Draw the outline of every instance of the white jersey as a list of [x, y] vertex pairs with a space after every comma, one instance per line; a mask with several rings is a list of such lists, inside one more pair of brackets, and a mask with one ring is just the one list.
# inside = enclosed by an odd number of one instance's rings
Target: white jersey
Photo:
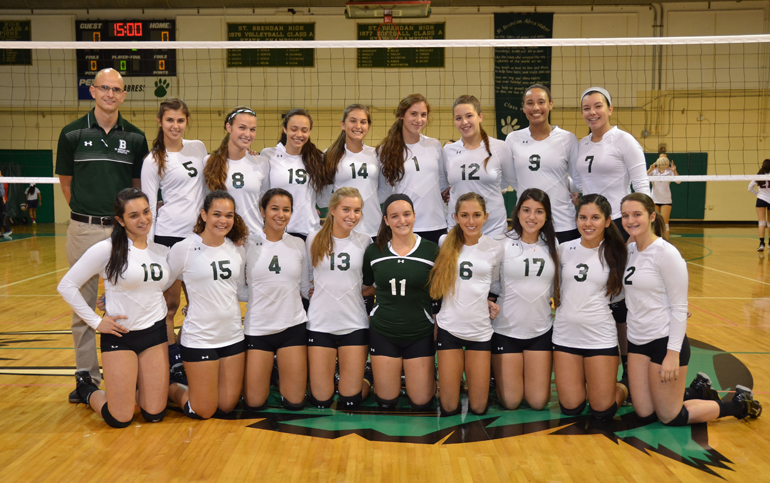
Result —
[[462, 140], [444, 147], [445, 158], [445, 165], [448, 181], [451, 187], [447, 223], [449, 230], [456, 224], [453, 217], [456, 201], [461, 195], [470, 192], [474, 192], [481, 195], [485, 200], [489, 217], [483, 228], [483, 234], [490, 236], [498, 235], [507, 231], [507, 214], [502, 193], [514, 179], [513, 162], [510, 150], [504, 141], [489, 137], [490, 150], [492, 154], [485, 169], [483, 160], [489, 156], [483, 141], [478, 149], [468, 150], [464, 147]]
[[583, 194], [601, 194], [608, 200], [613, 210], [612, 218], [616, 219], [621, 217], [621, 201], [624, 196], [631, 193], [630, 184], [636, 192], [650, 195], [650, 190], [644, 153], [643, 149], [632, 135], [613, 126], [603, 137], [600, 142], [592, 142], [590, 134], [579, 141], [577, 169]]
[[617, 332], [616, 325], [609, 307], [610, 299], [605, 290], [610, 270], [606, 262], [600, 260], [599, 248], [589, 249], [581, 245], [581, 239], [576, 239], [559, 245], [561, 304], [557, 309], [554, 323], [553, 344], [561, 346], [584, 349], [605, 349], [617, 346]]
[[[503, 257], [503, 247], [494, 239], [482, 235], [477, 244], [472, 246], [463, 245], [460, 250], [456, 269], [457, 273], [453, 294], [444, 296], [440, 311], [435, 318], [439, 326], [454, 336], [465, 340], [478, 342], [491, 340], [493, 334], [493, 330], [489, 312], [488, 299], [489, 293], [498, 291], [500, 265]], [[440, 246], [444, 242], [446, 235], [442, 235], [439, 241]]]
[[41, 192], [40, 191], [36, 186], [32, 191], [30, 194], [29, 189], [29, 188], [25, 189], [25, 193], [27, 201], [37, 201]]
[[[672, 204], [672, 199], [670, 185], [671, 181], [652, 181], [652, 192], [651, 197], [655, 204]], [[674, 172], [669, 167], [662, 172], [656, 169], [650, 174], [653, 176], [665, 176], [667, 177], [674, 176]]]
[[[406, 144], [406, 160], [404, 164], [404, 177], [392, 187], [392, 193], [405, 194], [412, 200], [416, 217], [413, 231], [418, 232], [424, 232], [445, 229], [447, 225], [447, 210], [441, 194], [449, 186], [446, 175], [444, 153], [440, 141], [420, 134], [420, 140], [414, 144]], [[380, 182], [381, 186], [391, 187], [383, 177]]]
[[547, 193], [550, 200], [555, 231], [562, 232], [576, 229], [575, 208], [570, 196], [570, 177], [574, 180], [578, 178], [576, 167], [578, 142], [575, 135], [554, 125], [548, 137], [540, 141], [533, 140], [529, 127], [508, 133], [505, 141], [512, 152], [515, 178], [513, 186], [519, 196], [525, 189], [536, 188]]
[[532, 339], [548, 332], [553, 326], [550, 300], [553, 290], [553, 286], [556, 269], [545, 241], [541, 238], [534, 244], [528, 244], [521, 241], [513, 231], [510, 236], [500, 235], [495, 238], [504, 249], [504, 255], [500, 271], [501, 289], [497, 303], [500, 307], [499, 315], [492, 321], [495, 333], [518, 339]]
[[359, 191], [363, 199], [363, 207], [361, 219], [355, 230], [373, 237], [377, 235], [382, 217], [380, 205], [387, 197], [390, 191], [386, 187], [380, 188], [380, 164], [373, 147], [364, 146], [362, 151], [358, 153], [353, 153], [346, 148], [343, 157], [339, 160], [334, 184], [328, 186], [319, 197], [317, 205], [321, 207], [327, 207], [332, 193], [343, 187], [353, 187]]
[[[203, 143], [197, 140], [182, 140], [183, 146], [180, 152], [166, 152], [165, 172], [161, 178], [158, 174], [158, 165], [152, 152], [145, 157], [141, 173], [141, 184], [143, 192], [147, 195], [153, 217], [157, 213], [153, 227], [155, 235], [182, 238], [191, 235], [206, 193], [205, 179], [203, 174], [204, 160], [207, 156], [206, 149]], [[163, 206], [157, 211], [158, 189], [162, 192]]]
[[316, 206], [316, 200], [317, 194], [311, 185], [309, 176], [301, 156], [294, 156], [287, 153], [283, 144], [279, 143], [275, 148], [267, 148], [262, 151], [261, 155], [269, 160], [270, 167], [269, 188], [282, 188], [291, 193], [293, 198], [293, 209], [291, 218], [287, 228], [287, 232], [305, 235], [320, 229], [320, 219]]
[[770, 181], [758, 181], [754, 180], [749, 183], [748, 190], [751, 192], [759, 199], [764, 201], [770, 204]]
[[318, 262], [317, 266], [313, 267], [310, 252], [312, 244], [318, 233], [314, 232], [309, 235], [306, 242], [308, 266], [314, 290], [308, 310], [308, 330], [338, 335], [351, 333], [356, 330], [369, 328], [369, 321], [362, 295], [363, 263], [365, 250], [372, 241], [368, 235], [353, 231], [347, 238], [341, 239], [332, 237], [334, 247], [331, 260], [328, 255]]
[[236, 343], [244, 339], [241, 321], [241, 311], [239, 303], [239, 294], [245, 293], [244, 267], [244, 248], [235, 246], [231, 240], [226, 238], [224, 243], [216, 248], [205, 245], [199, 235], [195, 234], [174, 245], [169, 253], [168, 262], [171, 270], [172, 280], [178, 278], [184, 281], [189, 298], [187, 315], [184, 320], [180, 344], [189, 348], [208, 349], [225, 347]]
[[246, 269], [249, 292], [249, 299], [244, 321], [245, 334], [251, 336], [263, 336], [277, 333], [308, 320], [302, 302], [301, 296], [307, 297], [309, 288], [307, 260], [304, 243], [300, 238], [284, 233], [282, 239], [276, 242], [268, 241], [261, 232], [259, 236], [250, 237], [246, 249]]
[[163, 245], [155, 244], [148, 237], [146, 249], [141, 250], [133, 247], [133, 243], [128, 238], [128, 264], [115, 285], [107, 279], [105, 270], [110, 257], [112, 246], [111, 238], [101, 241], [89, 248], [64, 277], [59, 284], [58, 290], [64, 299], [83, 320], [95, 330], [103, 319], [88, 304], [78, 290], [97, 274], [104, 280], [106, 299], [106, 313], [112, 315], [126, 315], [128, 319], [117, 319], [117, 323], [132, 331], [145, 329], [150, 327], [160, 320], [165, 320], [167, 309], [163, 291], [174, 281], [169, 278], [170, 270], [166, 258], [169, 249]]
[[658, 238], [643, 251], [639, 251], [635, 242], [628, 245], [628, 259], [623, 279], [628, 311], [628, 340], [639, 346], [661, 338], [668, 337], [667, 349], [680, 352], [686, 331], [688, 303], [688, 273], [686, 263], [677, 249], [662, 238]]

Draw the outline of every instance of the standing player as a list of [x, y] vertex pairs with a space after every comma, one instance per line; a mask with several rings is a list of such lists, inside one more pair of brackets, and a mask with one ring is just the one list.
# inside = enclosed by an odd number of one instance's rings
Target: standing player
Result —
[[[56, 170], [64, 197], [71, 210], [70, 223], [67, 231], [66, 250], [68, 262], [71, 268], [87, 249], [96, 243], [109, 237], [113, 221], [113, 202], [118, 192], [127, 187], [140, 187], [142, 161], [148, 153], [147, 141], [143, 132], [122, 118], [118, 110], [126, 97], [123, 79], [116, 70], [108, 68], [97, 72], [90, 90], [96, 106], [88, 114], [63, 128], [58, 141]], [[83, 380], [87, 372], [97, 388], [101, 379], [96, 349], [95, 330], [73, 312], [72, 327], [77, 372]], [[90, 307], [95, 307], [99, 278], [95, 276], [81, 287], [81, 293]], [[81, 402], [76, 389], [68, 396], [71, 403]]]
[[464, 371], [468, 385], [469, 409], [474, 415], [486, 414], [488, 400], [493, 329], [490, 318], [494, 318], [499, 310], [498, 306], [487, 300], [490, 295], [499, 293], [499, 272], [504, 248], [492, 238], [482, 235], [483, 226], [489, 215], [486, 210], [484, 198], [475, 193], [465, 193], [456, 200], [454, 217], [457, 224], [440, 240], [441, 248], [430, 276], [430, 295], [434, 300], [443, 299], [442, 307], [436, 318], [438, 326], [437, 342], [440, 397], [440, 408], [442, 415], [449, 416], [461, 413], [460, 392]]
[[509, 409], [516, 409], [524, 398], [530, 407], [537, 410], [545, 408], [551, 397], [552, 347], [553, 319], [551, 312], [551, 295], [557, 309], [560, 304], [560, 290], [558, 246], [548, 195], [540, 189], [530, 188], [520, 193], [516, 207], [512, 215], [512, 231], [495, 238], [503, 245], [504, 255], [500, 271], [501, 291], [497, 302], [501, 311], [493, 321], [492, 358], [497, 394], [500, 404]]
[[410, 198], [403, 194], [395, 194], [388, 197], [383, 205], [384, 214], [376, 242], [367, 248], [364, 255], [363, 278], [364, 288], [376, 286], [376, 303], [371, 313], [369, 339], [371, 361], [376, 391], [375, 398], [381, 407], [391, 409], [397, 406], [401, 388], [401, 372], [405, 372], [406, 392], [412, 409], [425, 410], [432, 406], [435, 393], [435, 368], [434, 323], [428, 283], [431, 269], [438, 254], [438, 246], [413, 232], [416, 214]]
[[240, 106], [227, 113], [224, 125], [227, 132], [220, 145], [205, 161], [204, 175], [206, 184], [209, 190], [225, 190], [232, 195], [239, 209], [239, 214], [243, 219], [252, 235], [263, 228], [263, 221], [260, 214], [259, 203], [262, 195], [267, 191], [269, 182], [269, 163], [267, 159], [250, 153], [249, 148], [256, 135], [257, 117], [254, 111], [247, 107]]
[[391, 127], [386, 136], [377, 148], [377, 152], [381, 165], [381, 188], [392, 187], [392, 192], [405, 194], [411, 198], [420, 217], [415, 221], [414, 231], [422, 238], [438, 243], [440, 236], [446, 234], [446, 209], [441, 195], [449, 186], [446, 179], [444, 155], [440, 141], [420, 134], [429, 121], [430, 106], [426, 98], [420, 94], [411, 94], [400, 101], [395, 113], [397, 120]]
[[369, 108], [361, 104], [350, 104], [343, 112], [343, 118], [340, 123], [341, 133], [325, 153], [327, 176], [335, 181], [327, 186], [319, 200], [319, 206], [324, 207], [328, 206], [331, 193], [343, 187], [352, 187], [358, 190], [362, 197], [363, 209], [361, 220], [356, 230], [372, 237], [376, 236], [382, 215], [379, 203], [389, 194], [388, 185], [380, 186], [380, 165], [374, 149], [363, 142], [371, 127], [371, 117]]
[[580, 237], [575, 224], [575, 207], [571, 200], [570, 176], [576, 185], [580, 185], [576, 169], [578, 141], [575, 135], [549, 123], [549, 115], [553, 108], [550, 90], [542, 84], [536, 84], [528, 87], [523, 96], [523, 110], [529, 122], [529, 127], [508, 133], [505, 141], [512, 152], [515, 175], [515, 191], [520, 193], [530, 188], [537, 188], [547, 193], [552, 207], [553, 221], [559, 242], [566, 242]]
[[[447, 178], [451, 187], [450, 192], [449, 206], [455, 206], [458, 198], [463, 194], [470, 192], [478, 193], [485, 199], [490, 219], [485, 223], [483, 233], [489, 236], [500, 235], [508, 230], [507, 215], [502, 192], [509, 184], [515, 184], [512, 155], [510, 149], [504, 142], [494, 138], [490, 139], [481, 125], [483, 117], [479, 100], [472, 95], [462, 95], [455, 100], [453, 110], [455, 126], [461, 136], [460, 140], [444, 147]], [[446, 219], [449, 230], [456, 223], [451, 213]]]
[[[134, 188], [126, 188], [119, 193], [115, 201], [115, 225], [110, 239], [99, 242], [87, 250], [60, 282], [58, 290], [65, 300], [89, 326], [100, 332], [102, 359], [105, 376], [109, 381], [106, 393], [96, 388], [87, 372], [76, 373], [78, 395], [81, 401], [90, 406], [112, 427], [121, 428], [129, 426], [134, 416], [135, 401], [139, 404], [144, 419], [148, 422], [160, 422], [165, 416], [169, 381], [165, 320], [166, 306], [162, 292], [169, 284], [169, 267], [166, 261], [168, 248], [156, 244], [148, 237], [152, 224], [152, 213], [145, 194]], [[96, 275], [103, 277], [107, 294], [106, 313], [102, 318], [90, 307], [80, 292], [80, 287]]]
[[[765, 248], [765, 232], [768, 225], [768, 210], [770, 210], [770, 181], [751, 181], [749, 185], [748, 190], [754, 194], [757, 198], [756, 205], [756, 209], [758, 220], [759, 239], [760, 243], [756, 251], [763, 251]], [[770, 174], [770, 159], [764, 160], [760, 169], [757, 174], [762, 175]]]
[[553, 333], [555, 379], [562, 413], [573, 417], [582, 413], [588, 400], [591, 414], [599, 420], [611, 419], [628, 395], [627, 387], [616, 382], [618, 367], [618, 344], [614, 321], [608, 304], [610, 296], [620, 293], [626, 258], [626, 248], [621, 235], [610, 218], [611, 206], [603, 195], [591, 194], [582, 197], [578, 205], [577, 226], [582, 237], [559, 245], [560, 278], [561, 284], [560, 305], [556, 312]]
[[270, 389], [270, 379], [275, 357], [278, 366], [280, 394], [283, 406], [290, 410], [301, 410], [306, 404], [305, 396], [307, 381], [307, 342], [306, 323], [308, 318], [303, 306], [302, 297], [307, 298], [309, 289], [308, 270], [305, 246], [302, 240], [285, 232], [293, 214], [292, 194], [280, 188], [270, 188], [261, 199], [260, 206], [265, 223], [264, 231], [249, 238], [246, 250], [246, 268], [249, 292], [249, 300], [244, 322], [247, 346], [244, 404], [249, 411], [261, 411], [266, 405]]
[[291, 193], [293, 200], [293, 208], [291, 220], [286, 230], [291, 234], [300, 237], [304, 241], [309, 233], [320, 228], [320, 219], [315, 200], [325, 186], [334, 182], [326, 173], [324, 155], [310, 140], [313, 122], [309, 113], [303, 109], [293, 109], [283, 118], [281, 139], [275, 148], [265, 148], [261, 154], [270, 161], [270, 188], [281, 188]]
[[28, 212], [33, 225], [36, 225], [36, 214], [37, 208], [41, 205], [42, 201], [42, 196], [40, 191], [34, 183], [29, 185], [25, 192]]
[[[656, 207], [660, 210], [665, 226], [664, 239], [668, 240], [669, 236], [669, 220], [672, 209], [672, 199], [670, 187], [670, 181], [652, 181], [652, 192], [651, 196], [655, 203]], [[674, 163], [667, 156], [661, 155], [652, 165], [647, 172], [648, 175], [659, 176], [679, 176]], [[680, 184], [681, 180], [675, 183]]]
[[362, 297], [362, 275], [364, 252], [372, 240], [369, 236], [354, 230], [361, 219], [364, 203], [357, 189], [349, 187], [342, 187], [334, 192], [329, 202], [329, 214], [321, 230], [308, 235], [307, 245], [314, 290], [308, 312], [308, 350], [310, 399], [314, 406], [324, 408], [330, 406], [333, 401], [335, 368], [339, 360], [339, 398], [338, 409], [354, 409], [368, 396], [372, 380], [364, 380], [365, 365], [368, 353], [369, 321]]
[[242, 329], [239, 296], [246, 293], [244, 274], [244, 249], [235, 245], [246, 240], [248, 230], [243, 220], [237, 213], [233, 197], [226, 192], [217, 190], [207, 194], [194, 229], [194, 234], [174, 246], [167, 257], [172, 279], [181, 278], [185, 284], [190, 299], [180, 338], [182, 358], [189, 386], [173, 382], [169, 388], [169, 398], [182, 409], [187, 416], [194, 419], [208, 419], [218, 411], [227, 413], [233, 410], [240, 397], [242, 389], [246, 346]]
[[711, 378], [700, 372], [689, 388], [685, 388], [688, 362], [690, 358], [690, 345], [686, 335], [688, 276], [686, 263], [676, 248], [662, 238], [663, 224], [655, 210], [652, 199], [645, 194], [634, 193], [622, 198], [622, 218], [624, 226], [635, 241], [628, 245], [628, 258], [623, 281], [627, 296], [628, 306], [629, 369], [634, 409], [642, 420], [651, 421], [658, 419], [665, 425], [678, 426], [708, 421], [726, 416], [742, 419], [759, 417], [762, 411], [761, 404], [754, 399], [751, 389], [736, 385], [733, 399], [728, 402], [721, 401], [717, 392], [711, 388]]
[[[184, 139], [184, 133], [189, 123], [190, 113], [189, 108], [183, 100], [176, 98], [169, 98], [160, 103], [157, 119], [159, 128], [150, 153], [144, 161], [141, 174], [142, 186], [146, 192], [153, 215], [157, 214], [156, 222], [154, 226], [154, 242], [170, 248], [191, 235], [206, 192], [205, 180], [203, 176], [204, 160], [207, 154], [205, 146], [201, 141]], [[172, 366], [181, 365], [181, 352], [175, 340], [174, 325], [174, 318], [180, 305], [181, 281], [175, 280], [170, 288], [164, 293], [168, 309], [166, 319], [169, 348], [169, 362]], [[157, 195], [159, 189], [162, 193], [163, 205], [161, 209], [157, 209], [158, 200]]]

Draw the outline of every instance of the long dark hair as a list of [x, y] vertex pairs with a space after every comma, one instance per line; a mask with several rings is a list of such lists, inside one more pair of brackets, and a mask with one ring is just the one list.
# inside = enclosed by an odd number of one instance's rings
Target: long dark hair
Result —
[[165, 172], [166, 154], [165, 139], [162, 124], [162, 117], [165, 112], [171, 110], [181, 110], [189, 122], [190, 111], [186, 103], [181, 99], [173, 97], [161, 102], [157, 116], [160, 123], [157, 136], [153, 142], [151, 152], [155, 160], [158, 167], [158, 174], [161, 178]]
[[113, 228], [111, 236], [112, 247], [109, 259], [105, 269], [107, 280], [113, 284], [117, 284], [119, 278], [127, 268], [128, 262], [128, 239], [125, 227], [118, 222], [117, 218], [123, 219], [125, 212], [125, 207], [128, 202], [135, 199], [143, 198], [149, 204], [146, 194], [135, 188], [125, 188], [117, 194], [114, 204]]
[[[310, 179], [310, 186], [316, 193], [320, 193], [326, 185], [333, 184], [334, 178], [329, 179], [328, 173], [326, 172], [324, 158], [324, 153], [317, 148], [312, 142], [308, 135], [308, 139], [302, 148], [300, 154], [306, 170]], [[287, 143], [287, 136], [283, 129], [287, 128], [289, 120], [293, 117], [298, 115], [306, 117], [309, 120], [311, 132], [313, 127], [313, 120], [308, 111], [304, 109], [293, 109], [287, 113], [282, 122], [282, 131], [279, 142], [285, 146]]]
[[385, 246], [391, 241], [393, 236], [392, 229], [386, 224], [387, 210], [390, 204], [391, 204], [395, 201], [401, 200], [406, 201], [410, 204], [412, 210], [414, 213], [414, 206], [410, 197], [404, 194], [393, 193], [383, 202], [383, 214], [377, 236], [376, 242], [380, 250], [384, 250]]
[[665, 230], [665, 224], [661, 215], [656, 209], [654, 202], [650, 196], [642, 193], [631, 193], [624, 197], [621, 202], [621, 206], [627, 201], [635, 201], [642, 204], [649, 215], [656, 214], [655, 220], [652, 223], [652, 229], [654, 234], [659, 237], [663, 237]]
[[[325, 152], [325, 163], [326, 177], [331, 179], [335, 178], [338, 165], [339, 162], [345, 154], [346, 136], [346, 131], [342, 130], [338, 136]], [[361, 110], [365, 112], [369, 126], [372, 124], [370, 109], [366, 106], [362, 104], [357, 103], [348, 105], [343, 111], [342, 122], [344, 122], [352, 111], [357, 110]]]
[[[228, 149], [230, 133], [226, 131], [226, 133], [219, 147], [211, 154], [206, 162], [204, 169], [204, 176], [206, 184], [209, 190], [226, 190], [228, 165], [227, 161], [228, 157]], [[226, 115], [224, 123], [225, 131], [228, 124], [232, 126], [233, 122], [237, 115], [242, 114], [250, 115], [256, 117], [256, 115], [253, 110], [245, 106], [239, 106], [232, 110]]]
[[[552, 215], [552, 210], [549, 196], [542, 190], [535, 188], [529, 188], [522, 192], [518, 199], [517, 204], [511, 215], [512, 225], [512, 230], [506, 233], [507, 237], [520, 240], [523, 233], [523, 228], [519, 219], [519, 214], [525, 201], [532, 200], [539, 203], [543, 206], [546, 213], [546, 220], [538, 236], [547, 244], [550, 255], [555, 267], [554, 282], [554, 307], [560, 306], [560, 284], [558, 251], [557, 249], [558, 243], [555, 232]], [[514, 232], [516, 236], [512, 236]]]
[[611, 205], [605, 197], [599, 194], [590, 194], [582, 197], [577, 207], [577, 211], [578, 217], [581, 208], [586, 205], [591, 204], [596, 205], [605, 218], [611, 222], [604, 232], [604, 241], [599, 248], [599, 254], [600, 260], [603, 266], [605, 261], [609, 267], [610, 271], [605, 290], [607, 296], [613, 295], [616, 296], [620, 294], [622, 290], [622, 277], [624, 272], [627, 259], [627, 251], [625, 243], [619, 230], [611, 218], [612, 210]]
[[[763, 162], [761, 167], [757, 174], [761, 175], [770, 173], [770, 159], [765, 159]], [[770, 182], [763, 180], [759, 180], [761, 181], [757, 181], [758, 186], [762, 188], [767, 188]]]
[[[213, 201], [222, 199], [227, 200], [233, 203], [234, 219], [232, 229], [226, 235], [233, 243], [237, 243], [247, 238], [249, 233], [246, 225], [242, 218], [236, 211], [235, 201], [230, 194], [223, 190], [215, 190], [208, 193], [204, 200], [202, 208], [207, 214], [211, 208]], [[194, 233], [200, 235], [205, 229], [206, 225], [200, 213], [193, 229]]]
[[392, 186], [403, 179], [405, 173], [404, 167], [407, 157], [407, 151], [406, 144], [403, 137], [403, 131], [404, 123], [403, 119], [410, 107], [421, 102], [425, 103], [429, 116], [431, 111], [430, 105], [425, 97], [421, 94], [416, 93], [403, 98], [394, 112], [396, 119], [383, 140], [376, 148], [381, 166], [381, 172], [388, 183]]
[[[473, 95], [463, 95], [454, 100], [453, 109], [459, 105], [464, 104], [471, 105], [474, 110], [479, 116], [482, 112], [480, 101]], [[484, 169], [487, 170], [488, 161], [492, 155], [490, 148], [489, 137], [483, 127], [479, 123], [479, 129], [482, 140], [488, 154], [488, 155], [484, 160]]]
[[36, 184], [34, 183], [33, 183], [27, 188], [26, 193], [26, 195], [32, 195], [34, 192], [36, 188]]

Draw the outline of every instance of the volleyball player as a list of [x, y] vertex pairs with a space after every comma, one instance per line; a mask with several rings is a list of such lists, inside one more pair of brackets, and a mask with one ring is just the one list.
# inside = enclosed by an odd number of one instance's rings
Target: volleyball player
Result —
[[440, 236], [447, 233], [446, 209], [441, 193], [449, 187], [446, 177], [444, 155], [440, 141], [421, 134], [428, 122], [431, 109], [427, 100], [422, 94], [411, 94], [400, 101], [395, 113], [397, 119], [390, 128], [386, 136], [377, 148], [377, 152], [381, 165], [381, 188], [392, 187], [392, 192], [406, 194], [413, 201], [416, 212], [420, 214], [414, 225], [414, 231], [422, 238], [438, 243]]
[[270, 161], [270, 188], [282, 188], [291, 193], [293, 200], [292, 217], [287, 229], [290, 234], [300, 237], [304, 241], [309, 233], [320, 228], [320, 220], [315, 200], [325, 186], [334, 182], [327, 174], [324, 163], [324, 155], [309, 139], [314, 124], [309, 113], [303, 109], [292, 109], [284, 118], [282, 124], [282, 132], [279, 142], [275, 148], [265, 148], [261, 154]]
[[[515, 175], [515, 190], [520, 193], [530, 188], [537, 188], [547, 193], [552, 208], [553, 222], [559, 242], [566, 242], [580, 237], [575, 224], [575, 205], [571, 202], [570, 177], [574, 182], [578, 177], [576, 167], [578, 142], [575, 135], [556, 126], [552, 126], [549, 121], [549, 115], [553, 108], [553, 102], [549, 88], [541, 84], [535, 84], [527, 88], [522, 99], [522, 108], [529, 122], [529, 127], [511, 132], [507, 136], [505, 142], [512, 152]], [[580, 185], [579, 180], [574, 184]]]
[[529, 188], [520, 193], [516, 207], [512, 214], [512, 231], [496, 237], [504, 251], [500, 275], [499, 315], [493, 320], [492, 361], [498, 399], [501, 405], [508, 409], [516, 409], [524, 398], [532, 409], [540, 410], [546, 407], [551, 395], [552, 347], [553, 319], [550, 300], [552, 295], [556, 309], [560, 304], [560, 289], [558, 247], [549, 197], [544, 191], [536, 188]]
[[42, 201], [42, 196], [40, 191], [37, 187], [35, 183], [31, 183], [25, 191], [26, 201], [28, 213], [33, 226], [36, 225], [37, 212], [37, 208], [41, 205]]
[[428, 284], [430, 271], [438, 254], [438, 245], [413, 233], [416, 214], [410, 198], [403, 194], [392, 194], [383, 203], [384, 214], [376, 241], [367, 248], [364, 255], [363, 278], [364, 289], [375, 285], [376, 304], [370, 315], [369, 344], [375, 391], [375, 399], [382, 408], [391, 409], [396, 407], [400, 394], [402, 368], [405, 375], [406, 392], [412, 409], [425, 410], [432, 406], [435, 393], [435, 366], [434, 323]]
[[[58, 287], [58, 291], [75, 312], [92, 328], [100, 332], [103, 370], [108, 383], [106, 392], [97, 388], [87, 371], [76, 373], [78, 395], [81, 401], [91, 406], [111, 427], [120, 428], [128, 427], [133, 419], [135, 402], [139, 404], [142, 415], [147, 422], [159, 422], [165, 417], [169, 375], [166, 324], [165, 320], [166, 304], [163, 298], [163, 290], [168, 286], [170, 270], [166, 260], [168, 248], [155, 243], [148, 237], [152, 223], [152, 213], [146, 195], [135, 188], [126, 188], [118, 193], [114, 203], [115, 222], [111, 237], [90, 247], [64, 277]], [[101, 317], [90, 307], [79, 289], [97, 274], [103, 278], [107, 296], [105, 316]]]
[[[763, 251], [765, 248], [765, 232], [768, 225], [768, 210], [770, 210], [770, 181], [756, 181], [754, 180], [750, 182], [748, 189], [757, 197], [756, 205], [756, 209], [758, 220], [759, 237], [760, 243], [756, 251]], [[770, 174], [770, 159], [765, 159], [760, 169], [757, 174], [762, 175]]]
[[311, 233], [307, 240], [308, 257], [312, 274], [313, 292], [308, 312], [308, 349], [310, 400], [315, 407], [326, 408], [333, 402], [336, 364], [339, 360], [338, 409], [354, 409], [368, 396], [371, 384], [371, 376], [365, 381], [365, 366], [368, 353], [369, 321], [362, 296], [362, 276], [364, 252], [372, 240], [367, 234], [355, 231], [366, 205], [357, 189], [350, 187], [341, 187], [334, 192], [329, 202], [329, 213], [320, 231]]
[[272, 188], [261, 197], [260, 206], [265, 224], [263, 232], [249, 238], [246, 250], [246, 269], [249, 293], [249, 298], [244, 323], [247, 345], [244, 403], [249, 411], [261, 411], [266, 405], [270, 389], [270, 379], [275, 357], [278, 366], [280, 394], [283, 406], [291, 410], [301, 410], [306, 404], [307, 366], [307, 344], [306, 323], [308, 319], [302, 303], [302, 297], [307, 298], [309, 289], [307, 257], [304, 241], [285, 232], [294, 213], [292, 196], [286, 189]]
[[345, 108], [340, 126], [341, 132], [325, 153], [327, 176], [335, 181], [327, 186], [317, 202], [320, 207], [328, 206], [331, 193], [343, 187], [352, 187], [358, 190], [363, 198], [363, 208], [362, 217], [356, 230], [375, 238], [382, 216], [380, 204], [389, 193], [388, 185], [380, 186], [380, 164], [373, 147], [363, 144], [371, 126], [371, 116], [369, 108], [361, 104], [351, 104]]
[[629, 370], [634, 409], [642, 420], [653, 421], [657, 419], [668, 426], [682, 426], [731, 415], [739, 419], [760, 417], [762, 405], [754, 399], [750, 389], [740, 385], [735, 386], [735, 395], [730, 402], [721, 401], [717, 392], [711, 388], [711, 378], [700, 372], [689, 388], [685, 388], [688, 362], [690, 358], [690, 346], [686, 335], [688, 276], [686, 263], [676, 248], [662, 238], [663, 224], [656, 211], [652, 199], [645, 194], [634, 193], [622, 198], [622, 218], [624, 226], [635, 241], [628, 245], [628, 258], [623, 279], [628, 305]]
[[[510, 149], [503, 141], [494, 138], [490, 139], [481, 125], [483, 117], [479, 100], [471, 95], [462, 95], [454, 101], [453, 112], [455, 126], [461, 136], [460, 140], [444, 147], [445, 161], [445, 169], [450, 187], [449, 207], [455, 206], [458, 198], [463, 194], [473, 192], [480, 194], [485, 200], [489, 214], [489, 218], [482, 233], [489, 236], [499, 235], [507, 231], [507, 215], [502, 192], [510, 184], [515, 184], [512, 156]], [[452, 213], [447, 216], [448, 230], [455, 225], [455, 221]]]
[[249, 148], [256, 135], [257, 119], [256, 113], [249, 108], [241, 106], [234, 109], [226, 115], [224, 125], [226, 134], [218, 148], [206, 159], [204, 171], [206, 184], [209, 190], [226, 190], [234, 199], [241, 217], [252, 234], [261, 230], [263, 226], [259, 205], [262, 195], [267, 191], [269, 183], [269, 161], [263, 157], [252, 153]]
[[[670, 187], [670, 181], [652, 181], [652, 191], [651, 196], [654, 201], [655, 205], [660, 211], [665, 228], [663, 238], [668, 240], [669, 236], [669, 220], [672, 208], [672, 199]], [[675, 164], [666, 156], [662, 155], [651, 166], [647, 172], [648, 175], [669, 177], [678, 175]], [[681, 180], [675, 183], [680, 184]]]
[[626, 258], [626, 249], [623, 239], [611, 218], [612, 210], [608, 200], [598, 193], [582, 196], [578, 206], [577, 227], [582, 237], [559, 245], [560, 280], [561, 284], [560, 306], [556, 310], [553, 333], [555, 379], [562, 414], [573, 416], [581, 414], [588, 401], [591, 414], [599, 420], [611, 419], [628, 395], [627, 387], [616, 382], [618, 367], [618, 345], [615, 324], [608, 304], [611, 296], [620, 293]]
[[224, 190], [210, 191], [206, 196], [192, 235], [174, 246], [169, 253], [168, 260], [172, 280], [180, 277], [186, 286], [189, 297], [187, 313], [183, 325], [180, 339], [182, 358], [189, 385], [174, 383], [169, 387], [169, 398], [182, 409], [187, 416], [194, 419], [206, 419], [218, 412], [227, 413], [233, 410], [240, 397], [242, 389], [246, 346], [242, 329], [239, 297], [246, 294], [244, 274], [244, 248], [235, 245], [242, 243], [248, 237], [248, 229], [243, 220], [237, 213], [233, 197]]
[[[191, 235], [206, 192], [205, 180], [203, 174], [206, 149], [201, 141], [184, 139], [184, 135], [190, 119], [190, 110], [183, 100], [176, 98], [169, 98], [161, 102], [157, 116], [158, 132], [150, 152], [146, 157], [142, 165], [141, 182], [149, 201], [151, 212], [157, 215], [154, 227], [154, 242], [170, 248]], [[173, 370], [175, 379], [184, 384], [180, 369], [182, 363], [180, 349], [175, 340], [174, 319], [180, 304], [181, 282], [176, 279], [164, 295], [167, 305], [166, 321], [169, 344], [169, 362], [171, 366], [180, 365]], [[162, 208], [158, 210], [158, 190], [162, 192], [163, 202]]]
[[441, 308], [436, 317], [438, 328], [437, 341], [440, 396], [440, 409], [442, 414], [448, 416], [461, 413], [460, 392], [464, 371], [468, 385], [469, 409], [474, 415], [486, 414], [489, 390], [491, 355], [492, 326], [490, 318], [497, 315], [500, 307], [487, 300], [491, 293], [499, 294], [499, 272], [503, 254], [503, 247], [493, 239], [482, 234], [483, 226], [489, 217], [483, 197], [473, 192], [460, 195], [455, 203], [454, 218], [457, 224], [440, 240], [441, 248], [430, 275], [430, 295], [434, 300], [443, 299]]

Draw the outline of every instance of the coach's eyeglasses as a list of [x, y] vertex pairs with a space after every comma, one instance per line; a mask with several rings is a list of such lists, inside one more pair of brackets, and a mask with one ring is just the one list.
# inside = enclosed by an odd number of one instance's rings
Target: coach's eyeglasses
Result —
[[124, 91], [123, 88], [117, 87], [112, 87], [104, 85], [99, 86], [95, 85], [92, 86], [95, 88], [100, 90], [105, 94], [110, 92], [111, 90], [116, 96]]

